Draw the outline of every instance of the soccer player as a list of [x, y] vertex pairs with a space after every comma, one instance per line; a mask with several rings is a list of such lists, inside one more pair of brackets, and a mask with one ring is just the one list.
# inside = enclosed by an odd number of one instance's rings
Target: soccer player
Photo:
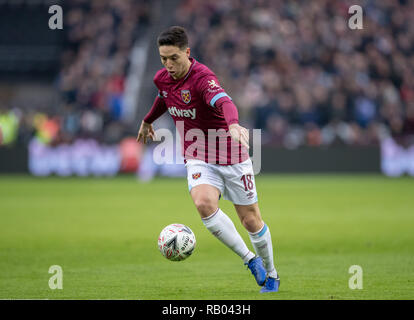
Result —
[[[272, 241], [269, 228], [262, 219], [258, 203], [252, 164], [248, 151], [248, 130], [238, 124], [238, 110], [220, 84], [214, 73], [204, 65], [192, 58], [185, 29], [174, 25], [158, 36], [157, 42], [161, 61], [164, 67], [155, 74], [154, 82], [159, 92], [151, 109], [141, 123], [137, 139], [146, 143], [149, 139], [156, 140], [152, 123], [167, 111], [170, 113], [180, 134], [187, 173], [189, 192], [205, 226], [210, 232], [240, 257], [253, 274], [258, 285], [262, 287], [260, 292], [278, 292], [280, 281], [274, 265]], [[256, 254], [250, 251], [233, 224], [232, 220], [219, 208], [220, 196], [232, 202], [243, 226], [247, 231]]]

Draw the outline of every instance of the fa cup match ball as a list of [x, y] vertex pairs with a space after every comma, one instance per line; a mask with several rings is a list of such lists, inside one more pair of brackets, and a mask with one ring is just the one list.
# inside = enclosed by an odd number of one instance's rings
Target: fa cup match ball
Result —
[[196, 239], [194, 234], [191, 229], [187, 226], [182, 224], [174, 223], [176, 224], [171, 224], [165, 227], [161, 232], [158, 239], [158, 247], [162, 255], [166, 258], [171, 261], [181, 261], [186, 259], [192, 254], [196, 244]]

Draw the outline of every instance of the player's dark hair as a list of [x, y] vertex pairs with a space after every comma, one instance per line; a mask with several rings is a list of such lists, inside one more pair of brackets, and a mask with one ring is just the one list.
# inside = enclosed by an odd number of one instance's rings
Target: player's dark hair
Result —
[[188, 39], [186, 31], [183, 27], [177, 26], [172, 26], [160, 34], [157, 39], [158, 47], [165, 45], [169, 45], [178, 47], [182, 50], [188, 47]]

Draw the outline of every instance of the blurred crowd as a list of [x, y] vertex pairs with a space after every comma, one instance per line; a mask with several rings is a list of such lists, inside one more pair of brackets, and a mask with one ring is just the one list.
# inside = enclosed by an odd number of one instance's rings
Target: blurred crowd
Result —
[[[43, 142], [50, 144], [64, 142], [69, 142], [78, 137], [90, 137], [110, 143], [117, 142], [123, 137], [125, 128], [120, 120], [122, 109], [126, 75], [129, 67], [129, 58], [134, 41], [145, 32], [150, 20], [149, 1], [145, 0], [136, 1], [132, 0], [71, 0], [64, 3], [64, 27], [63, 31], [65, 38], [60, 71], [56, 80], [55, 84], [60, 96], [60, 106], [54, 106], [43, 112], [32, 110], [25, 112], [16, 109], [0, 111], [0, 119], [3, 119], [3, 135], [4, 145], [7, 141], [22, 140], [26, 144], [29, 137], [35, 135], [41, 138]], [[15, 125], [20, 127], [18, 131], [13, 130]]]
[[[406, 0], [358, 1], [363, 9], [363, 29], [352, 30], [348, 27], [349, 7], [355, 3], [349, 0], [338, 1], [320, 0], [308, 1], [286, 0], [181, 0], [174, 14], [174, 24], [185, 26], [189, 34], [192, 56], [213, 70], [238, 107], [241, 123], [250, 128], [263, 129], [262, 142], [289, 148], [340, 144], [359, 145], [375, 145], [385, 136], [391, 135], [403, 143], [411, 143], [414, 132], [414, 2]], [[60, 72], [56, 82], [63, 108], [47, 114], [33, 112], [23, 116], [19, 110], [0, 110], [0, 124], [3, 128], [3, 140], [7, 141], [37, 135], [47, 143], [67, 141], [79, 136], [90, 136], [109, 142], [116, 142], [123, 134], [124, 127], [119, 119], [122, 109], [124, 88], [129, 56], [133, 42], [151, 22], [149, 0], [71, 0], [66, 3], [64, 29], [66, 37]], [[19, 123], [25, 126], [24, 130], [13, 130]]]
[[58, 85], [66, 104], [83, 109], [93, 109], [115, 120], [119, 119], [122, 103], [122, 94], [124, 90], [125, 77], [128, 67], [128, 63], [133, 43], [149, 22], [149, 12], [148, 1], [118, 0], [73, 0], [69, 2], [70, 8], [66, 19], [65, 30], [67, 38], [65, 50], [63, 54], [61, 71]]
[[[403, 0], [365, 1], [340, 1], [320, 0], [310, 1], [288, 0], [184, 0], [175, 12], [175, 24], [185, 26], [189, 33], [192, 55], [205, 64], [217, 74], [222, 85], [238, 106], [241, 119], [249, 128], [261, 128], [264, 133], [262, 142], [294, 148], [301, 145], [330, 145], [336, 143], [358, 145], [376, 144], [384, 136], [391, 134], [396, 137], [405, 137], [414, 134], [414, 1]], [[363, 9], [363, 29], [352, 30], [348, 26], [348, 20], [352, 15], [347, 10], [354, 4], [359, 4]]]

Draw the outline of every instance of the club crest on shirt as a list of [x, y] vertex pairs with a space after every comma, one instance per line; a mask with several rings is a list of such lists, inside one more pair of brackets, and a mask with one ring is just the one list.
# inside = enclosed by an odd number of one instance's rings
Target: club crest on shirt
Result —
[[192, 178], [195, 180], [196, 180], [201, 177], [201, 172], [196, 173], [192, 174]]
[[191, 100], [191, 95], [189, 90], [181, 90], [181, 97], [184, 103], [188, 104]]

